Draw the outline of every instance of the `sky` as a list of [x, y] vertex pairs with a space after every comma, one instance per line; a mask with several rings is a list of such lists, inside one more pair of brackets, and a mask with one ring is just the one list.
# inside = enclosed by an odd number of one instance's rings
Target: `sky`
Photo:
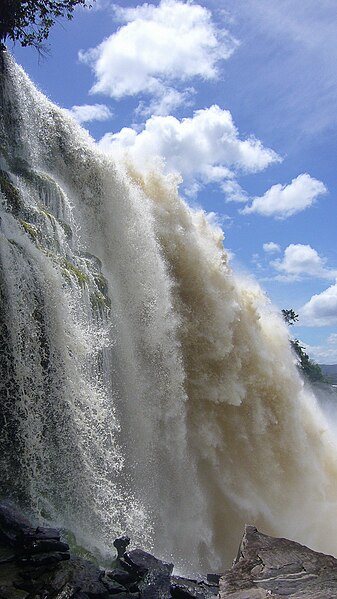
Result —
[[58, 105], [71, 111], [73, 117], [87, 129], [102, 149], [117, 159], [128, 154], [142, 170], [155, 163], [166, 172], [176, 172], [181, 175], [180, 194], [193, 207], [202, 208], [224, 229], [226, 249], [231, 253], [234, 272], [255, 278], [278, 309], [294, 309], [299, 315], [299, 323], [290, 330], [305, 347], [311, 358], [320, 363], [337, 363], [337, 250], [336, 246], [337, 204], [336, 156], [337, 140], [337, 0], [199, 0], [154, 0], [150, 2], [97, 0], [90, 9], [76, 8], [73, 21], [60, 20], [50, 32], [47, 55], [41, 58], [34, 48], [8, 47], [39, 89]]

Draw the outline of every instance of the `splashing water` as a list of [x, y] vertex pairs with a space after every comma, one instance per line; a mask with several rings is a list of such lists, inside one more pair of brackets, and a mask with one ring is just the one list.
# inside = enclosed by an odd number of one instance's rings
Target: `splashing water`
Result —
[[38, 516], [71, 529], [80, 541], [91, 549], [107, 553], [115, 536], [128, 531], [133, 541], [188, 570], [223, 569], [234, 556], [245, 522], [253, 523], [268, 533], [288, 536], [320, 550], [336, 553], [337, 453], [334, 438], [310, 391], [306, 390], [296, 371], [285, 327], [257, 286], [237, 279], [229, 268], [221, 231], [210, 226], [203, 212], [194, 212], [178, 197], [175, 182], [155, 172], [143, 176], [130, 165], [117, 166], [96, 150], [94, 142], [70, 118], [35, 89], [23, 71], [6, 55], [1, 74], [0, 160], [1, 214], [0, 239], [1, 430], [0, 477], [3, 493], [14, 497]]

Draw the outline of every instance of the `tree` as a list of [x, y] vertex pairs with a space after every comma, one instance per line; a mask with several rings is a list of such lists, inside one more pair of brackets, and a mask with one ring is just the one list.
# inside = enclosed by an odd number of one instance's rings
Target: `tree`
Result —
[[282, 312], [283, 318], [287, 324], [291, 326], [296, 322], [297, 322], [299, 318], [298, 314], [295, 313], [293, 309], [287, 309], [289, 310], [282, 309]]
[[[304, 348], [300, 343], [298, 339], [290, 339], [290, 344], [298, 359], [298, 367], [301, 373], [312, 382], [324, 382], [324, 377], [319, 365], [310, 359]], [[288, 325], [291, 326], [299, 320], [298, 314], [295, 313], [293, 309], [286, 310], [282, 309], [282, 314], [283, 318]]]
[[0, 45], [4, 46], [5, 39], [9, 39], [14, 42], [19, 41], [22, 46], [34, 46], [39, 49], [48, 37], [50, 29], [59, 17], [65, 17], [70, 20], [73, 16], [73, 11], [77, 5], [85, 5], [87, 0], [1, 0], [0, 15]]

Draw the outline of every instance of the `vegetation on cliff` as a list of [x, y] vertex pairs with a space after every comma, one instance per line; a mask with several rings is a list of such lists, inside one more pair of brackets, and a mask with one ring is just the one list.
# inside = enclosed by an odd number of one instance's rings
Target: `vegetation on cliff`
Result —
[[[298, 359], [298, 367], [301, 373], [308, 379], [312, 382], [324, 382], [324, 377], [322, 372], [320, 366], [310, 359], [309, 355], [305, 351], [303, 347], [298, 339], [290, 339], [290, 344]], [[286, 323], [290, 326], [299, 320], [298, 314], [295, 313], [293, 309], [282, 309], [282, 315]]]

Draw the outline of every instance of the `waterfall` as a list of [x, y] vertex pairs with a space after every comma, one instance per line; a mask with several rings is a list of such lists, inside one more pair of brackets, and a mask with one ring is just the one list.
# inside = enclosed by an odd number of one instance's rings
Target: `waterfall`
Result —
[[117, 165], [97, 150], [94, 141], [65, 112], [47, 100], [8, 55], [3, 52], [0, 87], [0, 211], [0, 329], [1, 401], [0, 478], [2, 494], [13, 498], [38, 517], [73, 531], [78, 543], [103, 556], [110, 553], [114, 537], [127, 532], [134, 542], [192, 572], [223, 569], [234, 556], [246, 521], [269, 533], [287, 536], [321, 550], [336, 553], [337, 455], [335, 439], [315, 400], [298, 375], [285, 326], [257, 285], [238, 279], [230, 269], [221, 230], [210, 225], [204, 213], [191, 210], [178, 195], [175, 180], [154, 171], [144, 176], [131, 164]]

